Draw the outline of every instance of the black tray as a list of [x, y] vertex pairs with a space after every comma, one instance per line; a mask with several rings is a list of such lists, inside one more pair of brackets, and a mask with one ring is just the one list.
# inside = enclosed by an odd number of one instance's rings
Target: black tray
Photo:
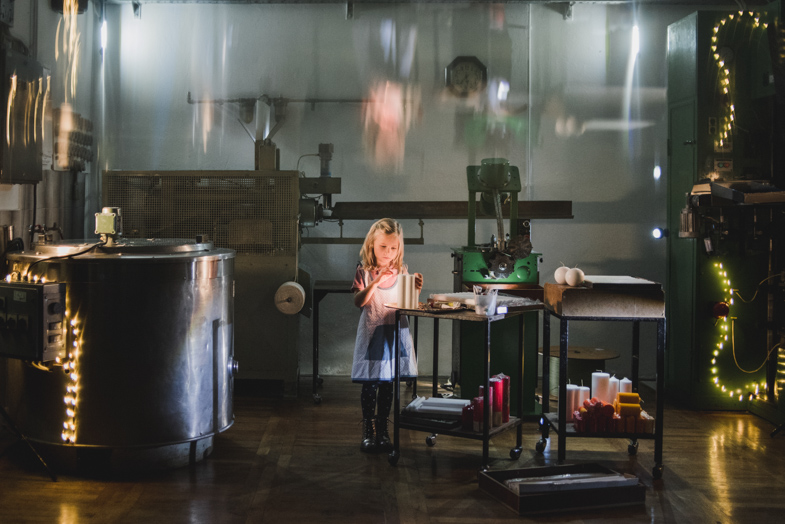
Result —
[[532, 493], [518, 493], [504, 485], [508, 479], [580, 473], [612, 473], [614, 471], [598, 464], [577, 464], [569, 465], [538, 467], [498, 471], [479, 471], [478, 478], [480, 489], [492, 496], [520, 515], [597, 508], [602, 508], [637, 505], [644, 505], [646, 488], [640, 481], [636, 485], [592, 488], [570, 489]]

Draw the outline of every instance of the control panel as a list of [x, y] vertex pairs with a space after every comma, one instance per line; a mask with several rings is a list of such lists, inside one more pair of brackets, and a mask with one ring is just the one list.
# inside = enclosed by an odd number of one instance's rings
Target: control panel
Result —
[[0, 356], [40, 362], [52, 361], [57, 357], [64, 357], [66, 346], [65, 284], [53, 283], [2, 282], [0, 286]]

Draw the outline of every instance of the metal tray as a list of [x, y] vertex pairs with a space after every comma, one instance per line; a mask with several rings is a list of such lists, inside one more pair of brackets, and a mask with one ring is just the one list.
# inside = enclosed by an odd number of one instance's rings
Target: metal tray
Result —
[[480, 471], [478, 475], [479, 488], [501, 502], [519, 515], [527, 515], [543, 513], [580, 510], [594, 508], [604, 508], [637, 505], [644, 505], [646, 488], [640, 481], [634, 485], [588, 488], [581, 484], [574, 489], [562, 485], [558, 490], [527, 493], [521, 493], [508, 487], [504, 481], [517, 478], [545, 477], [557, 475], [593, 473], [614, 473], [614, 471], [599, 464], [582, 464], [538, 467], [498, 471]]

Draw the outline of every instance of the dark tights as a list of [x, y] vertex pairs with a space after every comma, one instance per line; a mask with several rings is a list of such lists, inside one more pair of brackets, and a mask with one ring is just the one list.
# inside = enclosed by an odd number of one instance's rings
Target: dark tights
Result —
[[[364, 383], [362, 387], [361, 400], [363, 419], [372, 419], [378, 406], [377, 414], [380, 419], [388, 419], [393, 401], [393, 384], [390, 382], [375, 382], [373, 383]], [[378, 403], [377, 400], [377, 390], [378, 392]]]

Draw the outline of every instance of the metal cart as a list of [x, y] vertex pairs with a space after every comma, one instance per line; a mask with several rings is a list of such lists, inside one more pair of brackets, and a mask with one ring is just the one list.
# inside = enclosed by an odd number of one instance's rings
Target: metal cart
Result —
[[[473, 311], [465, 310], [444, 312], [415, 309], [396, 309], [396, 328], [400, 332], [400, 315], [430, 318], [434, 319], [433, 340], [433, 395], [436, 396], [438, 385], [438, 353], [439, 319], [485, 323], [485, 341], [484, 378], [485, 376], [483, 411], [484, 420], [482, 433], [459, 429], [435, 430], [431, 425], [400, 421], [400, 379], [399, 370], [400, 348], [397, 342], [395, 350], [393, 426], [393, 449], [389, 455], [389, 463], [395, 466], [400, 458], [400, 445], [399, 432], [401, 428], [432, 433], [426, 439], [426, 445], [434, 446], [437, 434], [480, 440], [483, 444], [482, 470], [487, 470], [489, 461], [489, 441], [493, 436], [513, 428], [517, 428], [516, 446], [510, 450], [510, 456], [514, 461], [520, 457], [522, 450], [522, 426], [523, 356], [523, 339], [524, 313], [543, 308], [542, 303], [515, 309], [507, 313], [490, 316], [478, 315]], [[512, 317], [517, 317], [519, 324], [519, 335], [517, 347], [518, 361], [516, 370], [517, 380], [516, 390], [518, 411], [517, 416], [511, 416], [509, 422], [497, 427], [490, 428], [490, 369], [491, 347], [491, 324]]]
[[550, 339], [550, 316], [560, 319], [559, 399], [567, 399], [566, 390], [568, 359], [569, 327], [570, 321], [632, 321], [632, 387], [634, 392], [638, 391], [639, 375], [640, 322], [657, 322], [656, 389], [655, 433], [577, 433], [573, 423], [567, 423], [566, 401], [559, 401], [557, 414], [549, 413], [549, 353], [544, 351], [542, 361], [543, 417], [541, 424], [542, 438], [536, 445], [536, 451], [542, 453], [546, 447], [550, 427], [558, 433], [558, 463], [565, 462], [566, 437], [610, 438], [629, 438], [628, 454], [633, 455], [637, 453], [638, 439], [651, 439], [655, 440], [653, 478], [660, 479], [663, 473], [662, 453], [664, 390], [664, 367], [665, 333], [664, 296], [659, 284], [647, 281], [634, 285], [624, 278], [627, 285], [612, 285], [581, 288], [545, 283], [545, 307], [543, 319], [543, 339], [547, 345]]

